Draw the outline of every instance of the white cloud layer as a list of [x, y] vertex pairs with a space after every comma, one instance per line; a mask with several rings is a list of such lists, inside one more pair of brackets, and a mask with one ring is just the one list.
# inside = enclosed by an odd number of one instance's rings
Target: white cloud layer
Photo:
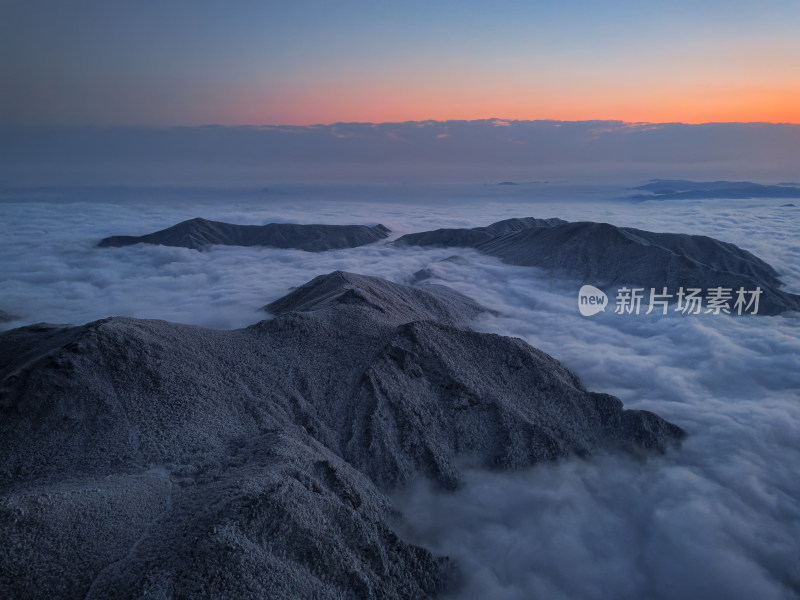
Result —
[[[263, 318], [257, 309], [318, 274], [339, 268], [408, 283], [416, 270], [429, 267], [438, 280], [501, 312], [481, 317], [475, 328], [520, 337], [558, 358], [579, 374], [589, 389], [617, 394], [629, 408], [652, 409], [690, 433], [680, 450], [643, 462], [615, 456], [545, 465], [517, 473], [470, 473], [467, 487], [454, 494], [440, 494], [421, 481], [395, 499], [410, 521], [408, 535], [434, 551], [454, 557], [464, 566], [464, 598], [796, 598], [800, 593], [800, 367], [800, 321], [799, 317], [621, 316], [608, 312], [584, 319], [576, 306], [579, 282], [558, 281], [532, 268], [509, 266], [470, 250], [397, 248], [388, 243], [320, 254], [261, 248], [217, 247], [205, 252], [154, 246], [99, 249], [93, 245], [106, 235], [147, 233], [196, 216], [239, 223], [300, 222], [386, 224], [393, 235], [447, 226], [476, 226], [513, 216], [559, 217], [569, 220], [593, 220], [653, 230], [706, 234], [741, 245], [777, 268], [790, 291], [800, 292], [800, 209], [781, 206], [782, 200], [616, 202], [622, 190], [534, 186], [282, 188], [266, 195], [236, 191], [106, 191], [5, 192], [0, 201], [0, 308], [23, 317], [7, 326], [43, 321], [80, 323], [110, 315], [156, 318], [222, 328], [242, 327]], [[438, 262], [455, 254], [467, 260]]]

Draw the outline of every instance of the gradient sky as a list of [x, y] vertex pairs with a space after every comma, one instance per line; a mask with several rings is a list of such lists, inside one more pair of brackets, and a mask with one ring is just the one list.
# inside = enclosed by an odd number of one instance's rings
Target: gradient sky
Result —
[[290, 2], [178, 0], [0, 0], [0, 125], [103, 125], [298, 124], [490, 118], [582, 120], [615, 119], [632, 122], [679, 122], [759, 121], [800, 123], [800, 3], [796, 0], [605, 0], [457, 2], [295, 0]]

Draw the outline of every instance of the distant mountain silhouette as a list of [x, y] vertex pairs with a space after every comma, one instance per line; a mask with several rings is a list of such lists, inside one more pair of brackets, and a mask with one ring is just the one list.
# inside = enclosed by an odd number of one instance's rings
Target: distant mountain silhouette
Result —
[[658, 200], [673, 199], [702, 199], [721, 198], [728, 199], [751, 198], [800, 198], [800, 187], [793, 184], [766, 185], [749, 182], [735, 182], [725, 181], [699, 182], [684, 180], [664, 180], [658, 179], [632, 189], [642, 190], [650, 193], [631, 196], [636, 199], [654, 199]]
[[672, 233], [659, 233], [595, 222], [566, 222], [559, 219], [538, 219], [528, 218], [502, 221], [489, 226], [472, 229], [444, 229], [401, 236], [395, 243], [399, 245], [472, 247], [479, 251], [499, 258], [509, 264], [538, 267], [599, 286], [636, 285], [661, 291], [665, 285], [673, 294], [681, 287], [695, 287], [706, 289], [720, 286], [736, 290], [743, 286], [748, 292], [760, 287], [762, 291], [759, 308], [760, 314], [776, 314], [791, 310], [800, 310], [800, 296], [783, 291], [778, 274], [771, 266], [751, 253], [735, 245], [704, 236]]
[[472, 228], [448, 228], [416, 233], [407, 234], [398, 238], [397, 243], [401, 245], [432, 246], [461, 247], [473, 247], [501, 236], [532, 228], [550, 226], [567, 223], [561, 219], [539, 219], [531, 217], [525, 218], [514, 218], [500, 221], [488, 226]]
[[372, 226], [358, 225], [308, 225], [277, 223], [262, 225], [240, 225], [195, 218], [177, 224], [166, 229], [142, 236], [114, 236], [105, 238], [98, 243], [98, 247], [117, 247], [143, 243], [182, 247], [199, 250], [215, 245], [252, 246], [264, 246], [280, 248], [292, 248], [315, 252], [337, 249], [358, 247], [386, 238], [391, 230], [381, 225]]

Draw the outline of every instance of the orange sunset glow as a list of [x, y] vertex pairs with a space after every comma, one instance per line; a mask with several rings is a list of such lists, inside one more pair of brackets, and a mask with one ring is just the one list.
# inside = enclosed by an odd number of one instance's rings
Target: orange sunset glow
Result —
[[[355, 95], [350, 90], [327, 87], [284, 92], [276, 96], [244, 95], [234, 99], [226, 106], [227, 120], [233, 124], [264, 123], [302, 125], [341, 122], [400, 122], [414, 120], [469, 120], [499, 117], [514, 120], [621, 120], [626, 122], [681, 123], [739, 122], [800, 123], [800, 83], [765, 89], [734, 85], [704, 89], [684, 89], [666, 90], [632, 89], [623, 94], [585, 91], [562, 95], [545, 90], [514, 90], [495, 96], [488, 93], [456, 94], [449, 90], [363, 88]], [[286, 106], [268, 121], [264, 119], [265, 108], [274, 105]]]
[[760, 3], [703, 2], [637, 3], [627, 0], [601, 6], [583, 0], [565, 4], [511, 1], [490, 10], [478, 2], [381, 5], [354, 3], [349, 8], [320, 4], [275, 7], [254, 3], [244, 7], [193, 12], [182, 4], [138, 11], [132, 6], [115, 10], [70, 9], [55, 2], [48, 13], [16, 4], [4, 20], [4, 108], [0, 117], [6, 124], [53, 125], [199, 125], [294, 124], [491, 118], [668, 122], [755, 122], [800, 123], [800, 3], [776, 0]]

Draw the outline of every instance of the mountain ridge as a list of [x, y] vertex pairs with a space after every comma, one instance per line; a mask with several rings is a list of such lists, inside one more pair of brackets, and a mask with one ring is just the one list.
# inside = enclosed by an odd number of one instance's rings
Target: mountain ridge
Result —
[[114, 317], [79, 326], [29, 326], [0, 333], [0, 520], [10, 542], [0, 549], [0, 559], [11, 567], [0, 576], [0, 590], [5, 596], [53, 594], [68, 598], [137, 597], [162, 594], [219, 597], [261, 597], [265, 594], [335, 598], [345, 594], [394, 598], [428, 598], [457, 584], [457, 566], [397, 537], [389, 523], [400, 517], [385, 494], [422, 474], [446, 490], [461, 486], [463, 461], [486, 468], [511, 469], [569, 456], [621, 451], [643, 456], [665, 451], [686, 433], [650, 412], [625, 410], [618, 398], [585, 390], [577, 377], [553, 358], [517, 339], [470, 331], [466, 325], [482, 308], [470, 299], [440, 285], [413, 288], [355, 274], [336, 272], [315, 279], [271, 305], [278, 316], [241, 330], [221, 331], [157, 321]]
[[200, 217], [187, 220], [162, 230], [140, 236], [114, 236], [103, 238], [96, 246], [101, 247], [118, 247], [144, 243], [183, 247], [198, 250], [202, 250], [212, 245], [261, 246], [280, 248], [291, 248], [314, 252], [318, 252], [335, 249], [352, 248], [375, 242], [388, 237], [390, 230], [382, 225], [369, 226], [363, 225], [339, 225], [272, 223], [264, 225], [240, 225], [208, 220]]
[[543, 268], [550, 272], [604, 288], [623, 285], [636, 285], [661, 291], [664, 286], [674, 294], [680, 288], [696, 287], [702, 289], [721, 287], [753, 291], [759, 286], [762, 290], [759, 309], [760, 314], [779, 314], [783, 312], [800, 310], [800, 295], [784, 291], [778, 273], [773, 267], [750, 252], [730, 243], [706, 236], [675, 233], [661, 233], [589, 221], [567, 222], [559, 219], [518, 221], [520, 230], [493, 234], [485, 227], [471, 230], [447, 229], [403, 235], [394, 242], [399, 246], [463, 246], [496, 257], [509, 264]]

